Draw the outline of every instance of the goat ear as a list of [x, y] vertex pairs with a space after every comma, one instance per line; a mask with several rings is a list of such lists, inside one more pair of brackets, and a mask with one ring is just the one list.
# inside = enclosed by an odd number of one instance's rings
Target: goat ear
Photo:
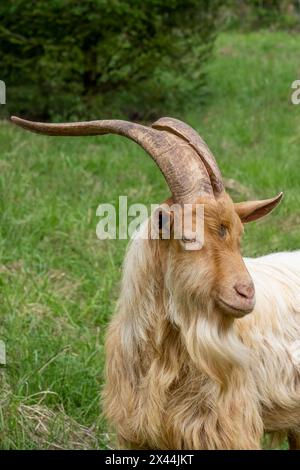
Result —
[[250, 201], [238, 203], [235, 204], [235, 209], [240, 218], [242, 223], [246, 223], [254, 221], [259, 219], [265, 216], [273, 210], [280, 202], [283, 196], [282, 192], [274, 198], [264, 200], [256, 201]]
[[173, 219], [174, 221], [173, 212], [169, 208], [168, 204], [161, 204], [155, 211], [152, 217], [151, 222], [151, 238], [170, 239], [173, 231]]

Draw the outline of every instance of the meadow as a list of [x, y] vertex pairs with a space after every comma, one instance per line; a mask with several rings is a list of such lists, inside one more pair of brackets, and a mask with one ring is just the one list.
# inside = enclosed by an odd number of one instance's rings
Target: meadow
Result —
[[[72, 138], [51, 138], [27, 133], [4, 121], [0, 125], [0, 231], [0, 270], [1, 304], [0, 339], [6, 343], [7, 364], [0, 366], [0, 449], [65, 449], [108, 448], [112, 446], [113, 439], [101, 414], [100, 392], [103, 381], [104, 349], [103, 344], [106, 327], [113, 312], [118, 293], [122, 262], [127, 243], [123, 240], [98, 240], [96, 236], [96, 209], [100, 203], [118, 203], [118, 195], [127, 195], [130, 203], [159, 203], [169, 196], [166, 184], [153, 162], [133, 143], [116, 136]], [[285, 32], [267, 32], [243, 33], [224, 33], [219, 36], [213, 58], [208, 67], [209, 100], [206, 106], [193, 112], [175, 116], [193, 125], [205, 139], [215, 154], [231, 194], [236, 201], [252, 198], [268, 198], [283, 190], [286, 196], [279, 208], [266, 220], [247, 226], [243, 244], [244, 256], [257, 256], [273, 251], [299, 249], [300, 201], [299, 155], [300, 149], [300, 106], [291, 105], [291, 83], [299, 77], [299, 35]], [[99, 109], [98, 119], [105, 118]]]

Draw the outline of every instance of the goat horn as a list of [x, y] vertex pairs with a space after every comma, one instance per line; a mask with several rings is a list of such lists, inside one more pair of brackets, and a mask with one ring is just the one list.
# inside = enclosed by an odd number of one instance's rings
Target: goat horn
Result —
[[162, 172], [171, 191], [175, 201], [182, 204], [194, 202], [196, 197], [203, 195], [213, 196], [213, 192], [210, 180], [209, 175], [204, 164], [200, 162], [196, 151], [180, 137], [174, 134], [138, 124], [120, 120], [109, 120], [55, 124], [42, 123], [29, 121], [12, 116], [11, 121], [17, 125], [33, 132], [49, 135], [66, 136], [78, 136], [101, 135], [110, 133], [124, 136], [138, 143], [153, 159], [159, 167]]
[[200, 157], [206, 168], [210, 178], [213, 189], [215, 195], [218, 196], [224, 191], [224, 186], [220, 170], [214, 157], [207, 145], [201, 137], [192, 127], [181, 121], [173, 118], [164, 117], [152, 124], [152, 127], [158, 130], [169, 132], [180, 137], [191, 145]]

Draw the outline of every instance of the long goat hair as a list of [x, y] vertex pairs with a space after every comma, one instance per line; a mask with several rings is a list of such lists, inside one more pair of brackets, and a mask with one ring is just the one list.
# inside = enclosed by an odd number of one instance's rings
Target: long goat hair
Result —
[[[189, 284], [170, 286], [171, 271], [176, 261], [171, 259], [167, 272], [162, 268], [158, 244], [146, 240], [134, 240], [129, 248], [125, 261], [122, 288], [116, 314], [108, 330], [106, 347], [107, 353], [106, 384], [104, 396], [106, 414], [117, 430], [121, 445], [136, 448], [181, 449], [259, 449], [264, 431], [276, 433], [276, 437], [294, 436], [300, 446], [300, 361], [297, 367], [291, 356], [292, 345], [300, 338], [300, 252], [276, 254], [254, 260], [245, 260], [255, 284], [257, 302], [252, 314], [232, 322], [215, 314], [209, 303], [206, 309], [199, 308], [188, 299], [193, 298], [195, 279]], [[197, 275], [201, 283], [209, 274], [201, 266]], [[181, 274], [186, 281], [191, 275], [188, 264]]]

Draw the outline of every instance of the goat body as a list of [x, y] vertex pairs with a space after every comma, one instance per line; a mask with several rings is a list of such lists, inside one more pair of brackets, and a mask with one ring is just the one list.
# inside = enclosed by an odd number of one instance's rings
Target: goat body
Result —
[[[167, 241], [162, 235], [163, 221], [155, 226], [161, 239], [149, 240], [149, 225], [132, 242], [125, 261], [122, 290], [116, 314], [108, 330], [107, 341], [107, 379], [104, 392], [104, 406], [107, 417], [116, 429], [120, 445], [137, 448], [182, 449], [259, 449], [264, 430], [280, 435], [288, 433], [291, 448], [300, 448], [300, 346], [300, 253], [280, 254], [253, 260], [243, 260], [240, 249], [244, 225], [265, 216], [281, 202], [282, 192], [270, 199], [234, 203], [226, 192], [221, 173], [213, 154], [198, 133], [188, 125], [174, 118], [164, 117], [149, 126], [118, 120], [109, 120], [53, 124], [31, 122], [12, 116], [12, 122], [28, 130], [54, 136], [79, 136], [117, 134], [135, 141], [152, 157], [165, 177], [172, 196], [167, 202], [168, 215], [172, 212], [170, 203], [179, 205], [179, 213], [169, 217], [172, 233]], [[191, 229], [197, 221], [197, 208], [200, 203], [203, 209], [203, 237]], [[184, 215], [180, 222], [180, 240], [176, 236], [176, 218], [178, 214]], [[188, 206], [192, 224], [186, 228], [185, 215]]]
[[299, 448], [300, 418], [300, 252], [274, 254], [255, 259], [245, 259], [245, 263], [254, 281], [257, 301], [254, 311], [242, 319], [225, 318], [215, 313], [210, 306], [199, 310], [182, 294], [179, 302], [171, 273], [172, 254], [163, 248], [161, 241], [145, 240], [139, 238], [132, 241], [125, 260], [122, 290], [116, 314], [109, 328], [107, 339], [107, 364], [104, 397], [105, 412], [117, 431], [119, 444], [128, 448], [177, 449], [259, 449], [265, 430], [279, 437], [288, 435], [294, 448]]

